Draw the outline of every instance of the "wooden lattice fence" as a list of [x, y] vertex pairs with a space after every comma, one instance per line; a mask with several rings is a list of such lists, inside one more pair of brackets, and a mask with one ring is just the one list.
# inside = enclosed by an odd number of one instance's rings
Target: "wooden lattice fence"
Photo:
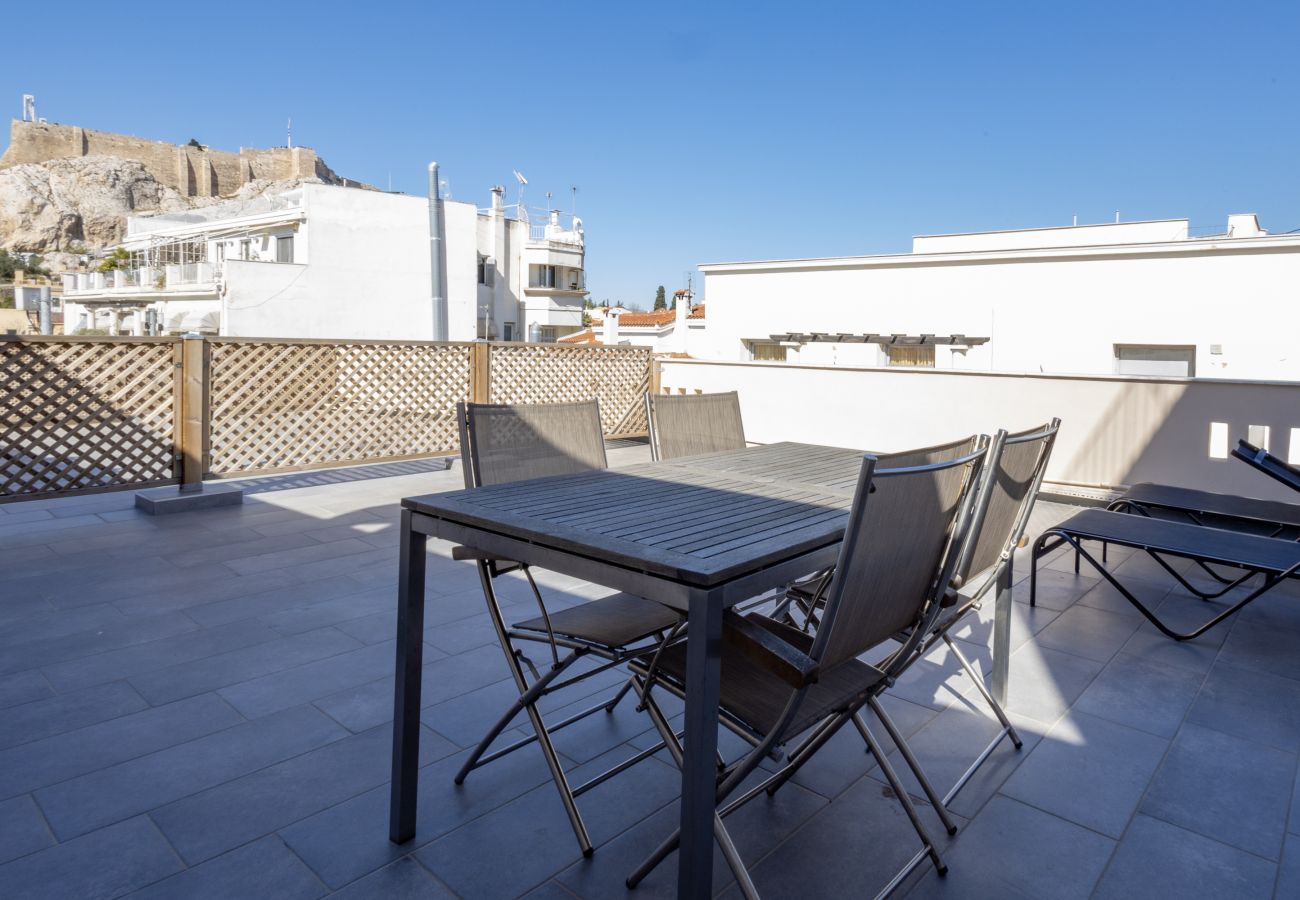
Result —
[[175, 452], [178, 402], [178, 341], [165, 338], [24, 338], [0, 339], [0, 500], [122, 486], [173, 483], [178, 473]]
[[500, 343], [490, 345], [489, 399], [495, 403], [536, 403], [582, 401], [596, 396], [600, 400], [602, 424], [606, 436], [611, 438], [641, 436], [647, 434], [644, 395], [650, 388], [652, 350], [647, 347], [570, 346], [553, 344]]
[[436, 455], [454, 452], [459, 444], [453, 405], [472, 395], [471, 344], [458, 344], [247, 340], [218, 338], [209, 340], [209, 427], [207, 471], [215, 475]]
[[0, 340], [0, 501], [97, 489], [197, 481], [202, 478], [455, 454], [459, 450], [454, 408], [458, 401], [537, 403], [600, 399], [604, 432], [611, 439], [646, 434], [643, 398], [652, 378], [649, 348], [591, 347], [513, 343], [454, 343], [215, 338], [11, 338]]

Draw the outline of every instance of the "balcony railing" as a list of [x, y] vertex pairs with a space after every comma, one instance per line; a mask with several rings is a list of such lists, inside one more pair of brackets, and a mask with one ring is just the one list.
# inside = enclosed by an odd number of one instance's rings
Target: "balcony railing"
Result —
[[204, 478], [453, 454], [458, 452], [455, 402], [553, 402], [599, 398], [606, 437], [626, 437], [645, 434], [644, 393], [650, 388], [651, 358], [648, 348], [563, 346], [559, 345], [210, 338], [0, 338], [0, 501], [110, 488], [200, 481]]
[[79, 295], [149, 293], [182, 290], [197, 286], [214, 284], [216, 273], [213, 264], [209, 262], [196, 262], [163, 266], [119, 269], [106, 272], [66, 273], [62, 275], [65, 296], [74, 299]]

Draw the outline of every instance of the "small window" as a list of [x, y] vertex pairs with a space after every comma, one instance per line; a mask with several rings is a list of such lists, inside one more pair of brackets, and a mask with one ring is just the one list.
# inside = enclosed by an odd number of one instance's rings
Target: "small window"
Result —
[[283, 235], [276, 238], [276, 261], [279, 263], [294, 263], [294, 239], [292, 235]]
[[888, 366], [913, 367], [935, 367], [935, 348], [933, 344], [919, 345], [885, 345]]
[[477, 261], [477, 285], [488, 285], [488, 270], [486, 257], [479, 255]]
[[515, 322], [505, 322], [503, 325], [503, 340], [508, 341], [513, 341], [515, 338]]
[[787, 348], [779, 343], [770, 341], [749, 341], [748, 345], [752, 361], [787, 361]]
[[552, 265], [539, 265], [531, 267], [530, 287], [553, 288], [556, 286], [556, 267]]
[[1195, 346], [1157, 345], [1115, 345], [1115, 370], [1116, 374], [1176, 377], [1193, 377], [1195, 373]]

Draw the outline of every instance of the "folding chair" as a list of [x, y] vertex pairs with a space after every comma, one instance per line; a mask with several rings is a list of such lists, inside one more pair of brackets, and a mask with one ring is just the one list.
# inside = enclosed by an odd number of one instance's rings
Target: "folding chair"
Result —
[[[1163, 633], [1177, 641], [1193, 640], [1286, 580], [1300, 574], [1300, 542], [1099, 509], [1086, 509], [1046, 531], [1034, 542], [1030, 584], [1030, 605], [1036, 605], [1037, 560], [1061, 544], [1067, 544], [1097, 569], [1101, 576]], [[1143, 551], [1176, 579], [1183, 588], [1205, 601], [1217, 599], [1257, 575], [1263, 576], [1262, 584], [1191, 632], [1175, 632], [1138, 599], [1104, 563], [1091, 555], [1083, 545], [1089, 541], [1115, 544]], [[1237, 569], [1245, 573], [1219, 590], [1205, 591], [1192, 584], [1167, 562], [1166, 557]]]
[[734, 449], [743, 449], [747, 446], [737, 392], [679, 395], [656, 395], [647, 393], [645, 399], [652, 457], [655, 461]]
[[[454, 547], [453, 558], [476, 561], [487, 607], [519, 695], [476, 747], [454, 779], [461, 785], [470, 771], [536, 741], [540, 745], [584, 856], [593, 848], [576, 803], [576, 797], [662, 748], [662, 744], [633, 756], [576, 788], [570, 787], [551, 740], [551, 734], [602, 709], [610, 713], [632, 686], [630, 678], [615, 695], [548, 727], [537, 708], [539, 699], [647, 653], [678, 630], [683, 620], [675, 613], [654, 601], [619, 593], [558, 611], [549, 610], [527, 564], [493, 558], [470, 547]], [[520, 405], [457, 404], [466, 487], [472, 487], [565, 474], [575, 474], [607, 466], [597, 400], [581, 403]], [[512, 570], [524, 573], [540, 608], [540, 616], [506, 626], [493, 580]], [[488, 754], [486, 750], [522, 711], [528, 715], [535, 733]], [[537, 641], [547, 646], [551, 662], [544, 675], [516, 643]], [[595, 668], [561, 679], [573, 664], [588, 655], [604, 661]], [[531, 670], [532, 682], [525, 676], [524, 666]]]
[[[797, 624], [792, 612], [797, 609], [802, 619], [801, 627], [807, 632], [816, 627], [822, 604], [821, 595], [829, 585], [832, 570], [825, 570], [794, 582], [787, 587], [785, 595], [776, 608], [772, 615], [791, 624]], [[976, 434], [969, 437], [934, 446], [889, 453], [868, 452], [879, 460], [880, 469], [888, 469], [918, 466], [951, 460], [973, 452], [988, 444], [985, 436]]]
[[[883, 750], [861, 714], [913, 659], [939, 616], [970, 518], [968, 498], [985, 455], [983, 450], [928, 466], [881, 470], [875, 457], [865, 456], [838, 561], [828, 590], [821, 624], [814, 637], [767, 616], [728, 612], [724, 619], [719, 712], [723, 723], [748, 734], [753, 749], [719, 771], [714, 835], [745, 897], [757, 897], [757, 891], [726, 828], [724, 818], [763, 791], [773, 792], [796, 772], [842, 727], [851, 722], [864, 738], [923, 845], [880, 894], [892, 892], [928, 856], [941, 874], [947, 872], [943, 860]], [[679, 696], [685, 696], [686, 646], [682, 641], [665, 647], [653, 658], [632, 663], [643, 701], [675, 760], [681, 765], [684, 750], [652, 694], [657, 687]], [[762, 760], [786, 740], [804, 733], [808, 735], [781, 770], [735, 798], [731, 797]], [[633, 888], [677, 846], [679, 834], [673, 833], [626, 881]], [[905, 629], [913, 636], [872, 666], [857, 657], [882, 645]]]
[[1022, 540], [1040, 489], [1060, 425], [1060, 419], [1013, 435], [1000, 430], [992, 441], [974, 504], [972, 520], [958, 563], [953, 585], [963, 590], [955, 607], [945, 610], [923, 643], [918, 655], [923, 655], [941, 640], [963, 668], [1002, 727], [942, 798], [937, 797], [898, 729], [882, 707], [875, 711], [897, 745], [933, 804], [946, 808], [1005, 738], [1019, 751], [1024, 744], [1006, 713], [987, 688], [983, 679], [950, 635], [970, 612], [979, 610], [989, 592], [998, 585], [1010, 586], [1013, 581], [1014, 554]]

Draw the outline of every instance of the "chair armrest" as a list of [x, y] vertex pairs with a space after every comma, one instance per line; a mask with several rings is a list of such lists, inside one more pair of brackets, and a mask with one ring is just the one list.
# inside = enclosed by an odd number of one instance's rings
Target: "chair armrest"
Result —
[[780, 678], [795, 689], [802, 688], [816, 681], [818, 670], [818, 663], [771, 631], [729, 609], [723, 616], [723, 639], [757, 665]]

